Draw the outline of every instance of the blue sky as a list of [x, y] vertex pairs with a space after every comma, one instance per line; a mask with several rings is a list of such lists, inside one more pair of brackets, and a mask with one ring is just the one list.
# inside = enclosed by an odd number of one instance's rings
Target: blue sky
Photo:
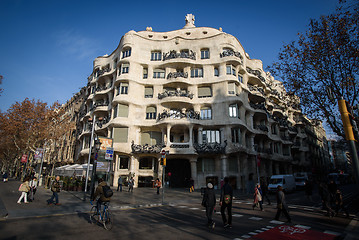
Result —
[[307, 28], [310, 18], [317, 18], [321, 15], [332, 13], [338, 4], [338, 0], [274, 0], [194, 1], [116, 1], [108, 0], [104, 1], [46, 0], [0, 0], [0, 74], [4, 76], [1, 88], [5, 89], [0, 99], [0, 110], [5, 111], [17, 101], [22, 102], [26, 97], [51, 104], [56, 101], [64, 103], [74, 95], [79, 89], [87, 84], [87, 78], [92, 72], [93, 61], [96, 57], [112, 53], [116, 48], [122, 36], [130, 30], [141, 31], [150, 26], [157, 32], [165, 32], [182, 28], [185, 24], [185, 14], [190, 13], [195, 14], [195, 26], [203, 27], [223, 28], [223, 31], [237, 37], [250, 57], [262, 60], [264, 68], [277, 59], [278, 53], [282, 45], [296, 39], [298, 32], [304, 32]]

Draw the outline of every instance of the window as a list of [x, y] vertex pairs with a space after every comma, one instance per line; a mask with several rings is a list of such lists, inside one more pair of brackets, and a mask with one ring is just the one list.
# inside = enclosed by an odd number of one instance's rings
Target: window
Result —
[[139, 160], [139, 169], [152, 169], [152, 165], [153, 159], [151, 158], [143, 158]]
[[123, 117], [127, 118], [128, 116], [129, 106], [127, 105], [122, 104], [118, 104], [118, 117]]
[[203, 69], [201, 68], [192, 68], [191, 71], [191, 78], [194, 78], [203, 77]]
[[199, 158], [197, 161], [197, 172], [208, 172], [212, 173], [215, 172], [215, 160], [210, 158]]
[[141, 145], [145, 145], [147, 144], [152, 146], [153, 145], [160, 144], [162, 139], [162, 133], [160, 132], [153, 131], [149, 131], [147, 132], [142, 132], [141, 135]]
[[114, 128], [113, 129], [113, 142], [116, 143], [123, 143], [128, 141], [128, 127], [116, 127]]
[[151, 61], [161, 61], [162, 57], [162, 53], [157, 51], [153, 52], [151, 52]]
[[236, 91], [237, 87], [236, 84], [233, 82], [232, 83], [228, 83], [228, 94], [233, 95], [234, 95], [238, 92]]
[[273, 135], [277, 135], [277, 130], [276, 125], [272, 125], [271, 128], [271, 132]]
[[243, 83], [243, 76], [239, 74], [238, 75], [238, 81], [241, 83]]
[[125, 58], [131, 56], [131, 48], [129, 48], [123, 51], [122, 52], [122, 58]]
[[209, 55], [209, 49], [202, 49], [201, 52], [201, 59], [209, 59], [210, 58]]
[[214, 68], [214, 76], [218, 77], [219, 75], [219, 69], [218, 68]]
[[113, 118], [116, 118], [117, 116], [117, 104], [113, 109]]
[[150, 106], [151, 107], [147, 107], [146, 112], [146, 119], [156, 119], [156, 107]]
[[203, 143], [220, 143], [220, 134], [219, 130], [203, 130], [202, 133]]
[[148, 77], [148, 69], [147, 68], [143, 68], [143, 79], [147, 79]]
[[238, 128], [232, 128], [231, 131], [231, 138], [233, 143], [241, 143], [241, 130]]
[[155, 69], [153, 73], [153, 78], [165, 78], [165, 70], [161, 69]]
[[119, 162], [118, 160], [119, 164], [118, 169], [128, 169], [129, 167], [129, 157], [125, 156], [119, 156]]
[[229, 105], [229, 117], [233, 118], [237, 118], [238, 116], [238, 109], [237, 104], [231, 104], [233, 105]]
[[236, 68], [232, 65], [227, 65], [226, 68], [226, 74], [228, 75], [232, 75], [236, 76]]
[[212, 115], [211, 108], [209, 107], [203, 107], [205, 108], [201, 108], [200, 117], [203, 120], [208, 120], [212, 119]]
[[152, 86], [150, 87], [145, 87], [145, 98], [153, 98], [153, 87]]
[[117, 89], [117, 95], [122, 94], [128, 94], [128, 88], [129, 84], [124, 82], [121, 82]]
[[198, 98], [211, 97], [212, 97], [212, 90], [210, 86], [206, 86], [202, 87], [199, 87], [198, 90]]
[[127, 63], [123, 64], [121, 66], [121, 72], [122, 74], [130, 72], [129, 71], [129, 64]]

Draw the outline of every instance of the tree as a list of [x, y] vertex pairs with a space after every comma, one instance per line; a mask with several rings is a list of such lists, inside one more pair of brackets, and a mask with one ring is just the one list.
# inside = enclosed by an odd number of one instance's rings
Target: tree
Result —
[[336, 134], [343, 137], [345, 136], [339, 111], [337, 105], [331, 102], [328, 89], [333, 94], [335, 99], [345, 98], [352, 106], [359, 103], [359, 35], [358, 21], [359, 17], [358, 12], [359, 0], [354, 0], [349, 4], [345, 1], [340, 1], [341, 5], [334, 14], [320, 17], [318, 20], [311, 19], [307, 32], [298, 34], [298, 39], [283, 47], [279, 54], [278, 61], [268, 67], [272, 74], [280, 78], [287, 89], [297, 95], [301, 100], [302, 111], [310, 117], [325, 120]]

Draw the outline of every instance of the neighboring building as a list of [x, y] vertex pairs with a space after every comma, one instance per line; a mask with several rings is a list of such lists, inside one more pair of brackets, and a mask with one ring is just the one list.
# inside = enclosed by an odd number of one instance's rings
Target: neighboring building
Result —
[[[214, 28], [194, 26], [194, 16], [187, 15], [185, 28], [169, 32], [153, 32], [151, 27], [139, 32], [131, 31], [123, 36], [117, 49], [110, 55], [99, 57], [94, 60], [93, 72], [88, 79], [87, 92], [88, 97], [81, 112], [79, 139], [79, 162], [86, 163], [88, 158], [92, 125], [91, 121], [96, 115], [95, 133], [99, 136], [113, 138], [115, 155], [114, 163], [112, 167], [112, 181], [116, 186], [118, 176], [134, 176], [138, 186], [150, 186], [152, 180], [162, 176], [162, 168], [159, 163], [162, 150], [168, 151], [166, 173], [166, 177], [172, 187], [184, 187], [192, 177], [196, 187], [205, 186], [206, 182], [212, 181], [217, 188], [222, 177], [229, 176], [231, 182], [236, 188], [245, 189], [257, 179], [257, 159], [260, 159], [259, 176], [269, 177], [273, 174], [292, 173], [296, 171], [310, 171], [312, 161], [318, 164], [326, 164], [326, 160], [319, 160], [311, 157], [310, 149], [315, 150], [314, 156], [328, 156], [325, 134], [320, 122], [314, 123], [303, 115], [299, 107], [299, 97], [285, 91], [283, 84], [264, 71], [261, 60], [251, 59], [235, 37]], [[313, 146], [308, 144], [307, 140], [312, 138]]]
[[335, 171], [336, 172], [339, 170], [343, 171], [346, 173], [350, 173], [351, 171], [351, 160], [350, 153], [348, 147], [348, 146], [345, 140], [337, 141], [332, 140], [331, 142], [330, 140], [331, 151], [333, 158], [333, 163]]

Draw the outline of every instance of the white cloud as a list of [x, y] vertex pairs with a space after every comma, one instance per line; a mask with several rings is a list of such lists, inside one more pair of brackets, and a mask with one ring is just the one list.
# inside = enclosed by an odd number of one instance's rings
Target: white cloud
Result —
[[71, 30], [65, 30], [58, 32], [55, 36], [57, 45], [61, 48], [64, 54], [69, 55], [73, 58], [73, 56], [79, 59], [83, 59], [91, 57], [93, 57], [98, 49], [98, 45], [96, 41], [93, 39], [83, 36], [75, 31], [70, 29]]

